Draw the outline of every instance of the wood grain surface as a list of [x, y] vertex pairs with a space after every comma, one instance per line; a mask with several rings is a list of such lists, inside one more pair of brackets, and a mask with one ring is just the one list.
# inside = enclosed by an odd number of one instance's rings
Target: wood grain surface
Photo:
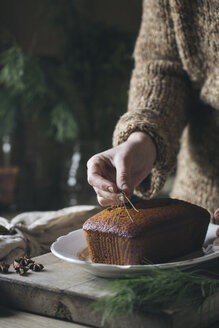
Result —
[[16, 310], [0, 306], [0, 327], [3, 328], [61, 328], [89, 328], [89, 326], [84, 326], [70, 322], [65, 321], [34, 314]]
[[[43, 316], [40, 320], [42, 321], [41, 327], [43, 327], [44, 321], [47, 328], [53, 318], [66, 320], [78, 324], [87, 327], [101, 327], [101, 314], [94, 313], [93, 308], [94, 300], [109, 293], [106, 286], [107, 279], [97, 277], [83, 270], [78, 266], [56, 258], [53, 254], [49, 253], [36, 258], [35, 261], [44, 265], [45, 269], [41, 272], [30, 272], [25, 276], [20, 276], [11, 270], [11, 274], [0, 274], [0, 304], [5, 307], [17, 309], [18, 320], [24, 320], [24, 324], [13, 325], [13, 316], [4, 317], [0, 316], [0, 328], [26, 328], [25, 324], [25, 320], [31, 320], [37, 323], [38, 315]], [[204, 328], [219, 328], [219, 325], [215, 324], [219, 319], [219, 293], [207, 298], [201, 306], [192, 306], [186, 303], [179, 308], [173, 307], [164, 307], [155, 311], [135, 312], [132, 314], [119, 318], [114, 325], [110, 322], [106, 323], [104, 327], [123, 328], [130, 328], [134, 327], [139, 328]], [[61, 321], [61, 327], [65, 327], [70, 322]], [[23, 312], [29, 312], [37, 314], [36, 319], [33, 314]], [[27, 327], [36, 328], [32, 325], [28, 324]], [[50, 327], [56, 327], [53, 323]]]

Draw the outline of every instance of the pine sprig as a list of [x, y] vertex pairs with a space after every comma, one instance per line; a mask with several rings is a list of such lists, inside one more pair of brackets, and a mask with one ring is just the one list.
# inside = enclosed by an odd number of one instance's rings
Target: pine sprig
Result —
[[52, 110], [50, 114], [51, 126], [51, 127], [50, 131], [54, 133], [56, 135], [56, 139], [61, 142], [62, 142], [66, 139], [74, 139], [77, 135], [78, 131], [77, 130], [77, 125], [75, 120], [67, 103], [63, 102], [59, 102]]
[[102, 325], [108, 319], [113, 320], [124, 314], [131, 313], [134, 309], [138, 310], [142, 310], [149, 308], [173, 304], [179, 304], [186, 299], [190, 299], [197, 303], [202, 301], [207, 297], [219, 290], [219, 279], [209, 277], [201, 271], [187, 272], [183, 272], [177, 269], [173, 271], [162, 270], [156, 268], [151, 270], [149, 274], [131, 279], [120, 279], [110, 280], [107, 286], [110, 293], [106, 296], [102, 297], [94, 303], [95, 311], [102, 313]]
[[42, 96], [46, 90], [44, 75], [36, 58], [33, 57], [23, 52], [21, 48], [15, 44], [6, 50], [2, 53], [0, 59], [0, 63], [3, 67], [0, 72], [0, 83], [10, 90], [12, 96], [23, 96], [23, 98], [27, 103], [31, 101], [36, 97]]

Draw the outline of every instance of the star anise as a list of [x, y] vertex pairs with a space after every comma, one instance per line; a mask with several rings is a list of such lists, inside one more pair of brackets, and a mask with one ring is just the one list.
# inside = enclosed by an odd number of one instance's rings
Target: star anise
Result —
[[31, 263], [27, 266], [32, 270], [38, 272], [43, 270], [44, 266], [42, 264], [38, 263]]
[[10, 265], [3, 261], [1, 262], [0, 263], [0, 272], [7, 273], [8, 273], [8, 272]]
[[19, 257], [19, 258], [14, 260], [13, 265], [15, 271], [21, 275], [23, 275], [30, 269], [33, 271], [39, 272], [39, 271], [43, 270], [44, 266], [43, 265], [39, 263], [35, 263], [35, 261], [31, 259], [31, 258], [27, 256], [22, 256], [24, 257]]
[[15, 261], [14, 259], [13, 266], [16, 272], [17, 273], [21, 275], [24, 275], [29, 269], [29, 267], [21, 264], [19, 261], [19, 259], [16, 259]]
[[35, 263], [34, 262], [31, 258], [27, 256], [22, 256], [24, 257], [20, 257], [17, 259], [15, 260], [22, 266], [27, 266], [31, 263]]
[[14, 269], [17, 270], [20, 268], [20, 264], [18, 260], [14, 260], [13, 265]]
[[29, 269], [27, 266], [19, 266], [16, 270], [15, 268], [16, 272], [17, 273], [21, 275], [25, 275], [26, 273]]

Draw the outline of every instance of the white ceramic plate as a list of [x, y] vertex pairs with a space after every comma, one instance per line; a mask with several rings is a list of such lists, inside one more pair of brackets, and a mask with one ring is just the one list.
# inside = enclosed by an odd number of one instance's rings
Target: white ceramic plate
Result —
[[149, 272], [151, 268], [158, 267], [162, 269], [172, 269], [177, 268], [182, 269], [186, 269], [190, 267], [213, 259], [219, 256], [219, 249], [215, 249], [210, 246], [216, 237], [216, 229], [219, 227], [213, 224], [209, 224], [209, 226], [204, 245], [202, 246], [207, 250], [204, 255], [190, 259], [173, 262], [164, 263], [160, 264], [148, 265], [116, 265], [100, 264], [92, 263], [88, 255], [86, 254], [87, 248], [85, 237], [82, 229], [77, 230], [70, 233], [64, 236], [59, 237], [51, 246], [51, 250], [54, 255], [64, 260], [81, 266], [81, 268], [97, 276], [111, 278], [122, 278], [141, 275]]

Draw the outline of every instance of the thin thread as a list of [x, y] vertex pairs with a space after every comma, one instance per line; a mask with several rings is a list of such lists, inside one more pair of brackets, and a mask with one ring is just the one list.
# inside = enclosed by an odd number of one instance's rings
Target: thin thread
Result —
[[[113, 224], [115, 223], [115, 219], [118, 213], [118, 209], [121, 209], [121, 205], [123, 205], [131, 222], [134, 223], [134, 221], [129, 212], [128, 211], [128, 210], [125, 203], [125, 197], [135, 211], [138, 212], [139, 212], [132, 203], [129, 199], [124, 192], [121, 192], [119, 198], [119, 200], [120, 202], [115, 210], [113, 217]], [[117, 223], [119, 222], [119, 218], [120, 218], [121, 211], [120, 211], [117, 219]]]
[[134, 223], [134, 222], [126, 207], [124, 200], [122, 200], [124, 207], [128, 215], [130, 220], [131, 220], [132, 223]]
[[125, 194], [123, 191], [122, 194], [128, 201], [132, 207], [136, 212], [139, 212], [132, 203], [129, 199]]

